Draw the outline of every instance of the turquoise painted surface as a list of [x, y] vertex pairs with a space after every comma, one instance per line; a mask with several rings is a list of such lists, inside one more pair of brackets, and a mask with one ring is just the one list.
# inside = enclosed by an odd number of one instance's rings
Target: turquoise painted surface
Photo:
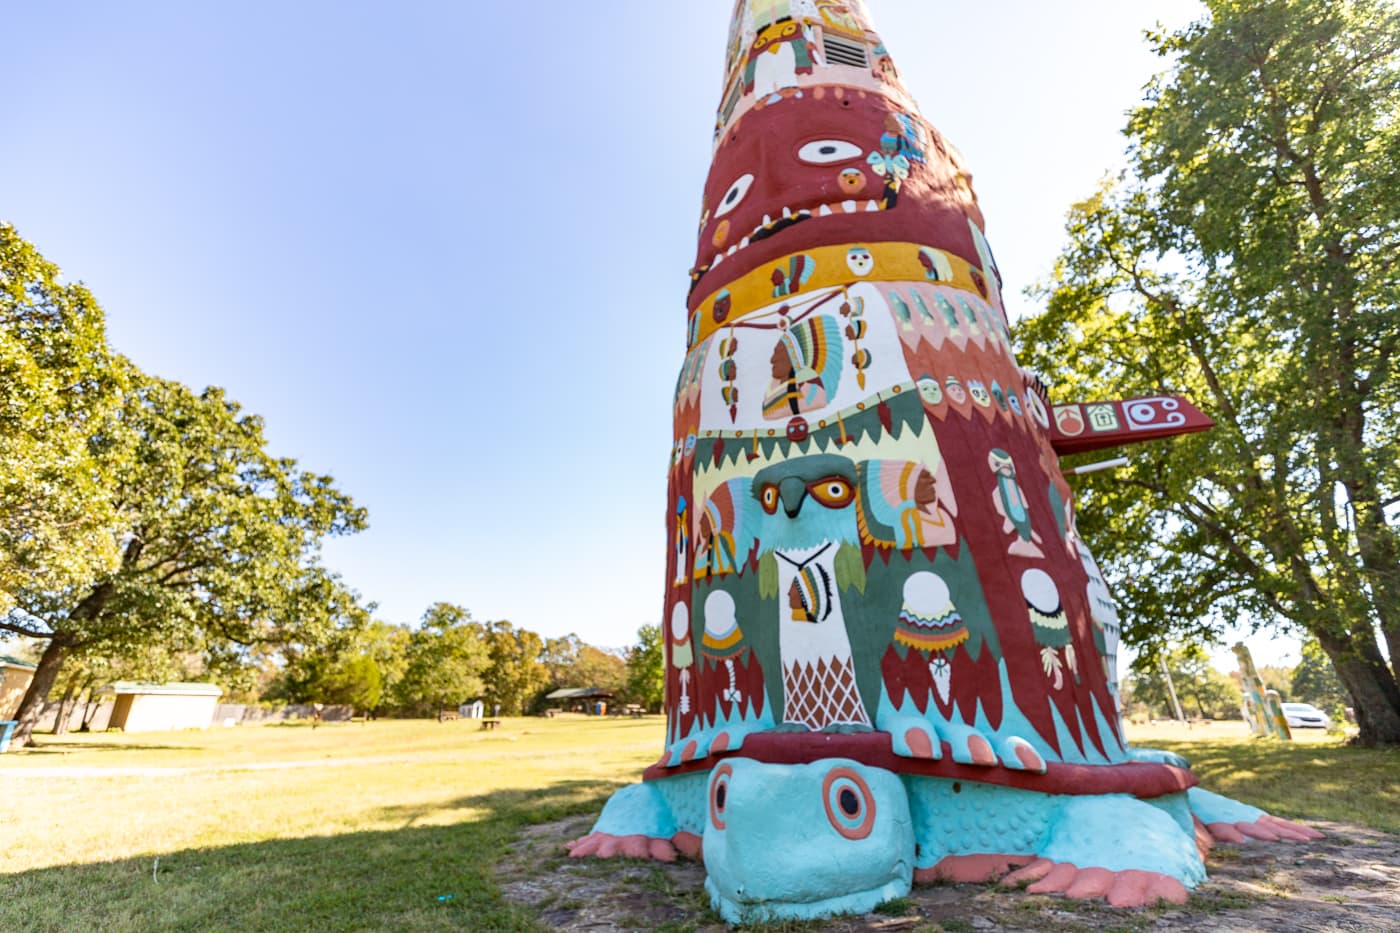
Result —
[[644, 835], [669, 839], [678, 831], [701, 835], [711, 904], [727, 921], [798, 920], [869, 911], [879, 903], [908, 894], [915, 869], [930, 869], [949, 856], [982, 854], [1036, 856], [1082, 868], [1151, 871], [1174, 878], [1190, 889], [1205, 879], [1205, 868], [1196, 847], [1193, 815], [1207, 822], [1257, 819], [1261, 811], [1197, 789], [1146, 801], [1124, 794], [1065, 796], [963, 780], [899, 774], [846, 759], [827, 759], [803, 765], [776, 765], [733, 756], [710, 769], [624, 788], [611, 799], [594, 830], [617, 836]]
[[808, 765], [774, 765], [733, 758], [715, 768], [708, 784], [709, 814], [703, 839], [707, 881], [713, 907], [729, 922], [750, 922], [763, 919], [805, 919], [870, 910], [881, 902], [908, 894], [912, 884], [915, 837], [905, 786], [895, 774], [845, 759], [828, 759]]
[[1191, 788], [1187, 793], [1191, 809], [1204, 823], [1223, 822], [1231, 823], [1242, 822], [1254, 822], [1266, 813], [1262, 810], [1200, 788]]

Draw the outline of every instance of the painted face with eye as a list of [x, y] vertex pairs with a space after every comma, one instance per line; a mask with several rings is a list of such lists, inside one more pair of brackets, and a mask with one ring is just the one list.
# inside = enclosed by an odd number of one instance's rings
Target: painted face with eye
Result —
[[869, 275], [874, 267], [874, 259], [868, 248], [858, 246], [850, 249], [847, 255], [847, 266], [853, 274], [862, 277]]
[[887, 99], [828, 88], [819, 99], [814, 92], [754, 109], [740, 116], [719, 140], [705, 191], [692, 297], [696, 301], [750, 271], [790, 253], [819, 246], [906, 240], [946, 250], [973, 261], [979, 257], [968, 229], [967, 207], [952, 180], [958, 172], [942, 149], [929, 145], [928, 132], [920, 140], [923, 161], [913, 161], [894, 199], [886, 188], [891, 175], [875, 173], [870, 158], [888, 159], [881, 147], [890, 125], [905, 126], [895, 117], [908, 121]]
[[917, 385], [920, 395], [928, 405], [939, 405], [943, 400], [943, 391], [937, 380], [926, 377], [918, 380]]

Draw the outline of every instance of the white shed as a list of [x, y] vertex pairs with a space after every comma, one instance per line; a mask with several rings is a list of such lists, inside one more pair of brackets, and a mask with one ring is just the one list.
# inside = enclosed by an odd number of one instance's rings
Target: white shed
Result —
[[469, 703], [463, 704], [459, 707], [459, 715], [463, 718], [467, 718], [480, 719], [484, 718], [484, 703], [480, 700]]
[[213, 684], [195, 683], [172, 683], [160, 684], [133, 682], [115, 682], [106, 691], [115, 694], [115, 702], [108, 728], [120, 728], [127, 732], [150, 732], [209, 727], [212, 723], [214, 710], [222, 689]]
[[0, 654], [0, 721], [12, 720], [32, 679], [37, 666], [13, 657]]

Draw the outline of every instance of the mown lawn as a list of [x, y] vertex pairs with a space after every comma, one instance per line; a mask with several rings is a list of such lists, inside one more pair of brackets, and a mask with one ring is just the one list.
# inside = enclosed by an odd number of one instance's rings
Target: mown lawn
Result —
[[1187, 728], [1175, 725], [1128, 726], [1128, 739], [1135, 745], [1168, 749], [1189, 759], [1204, 788], [1250, 803], [1282, 817], [1344, 821], [1400, 835], [1400, 750], [1380, 750], [1348, 747], [1340, 737], [1324, 735], [1320, 730], [1295, 730], [1293, 743], [1250, 739], [1243, 722], [1219, 722]]
[[[498, 732], [481, 732], [472, 722], [389, 721], [321, 726], [270, 726], [125, 736], [40, 737], [40, 749], [1, 756], [0, 930], [146, 929], [369, 930], [525, 930], [537, 928], [532, 915], [501, 900], [492, 874], [499, 854], [521, 827], [599, 808], [613, 788], [632, 781], [660, 752], [664, 727], [659, 717], [642, 720], [507, 719]], [[1334, 740], [1304, 735], [1293, 746], [1250, 741], [1228, 723], [1190, 729], [1135, 728], [1129, 732], [1135, 743], [1170, 749], [1193, 759], [1205, 785], [1285, 816], [1346, 821], [1400, 833], [1400, 753], [1347, 749]]]
[[388, 721], [321, 726], [271, 726], [126, 736], [114, 734], [41, 740], [40, 750], [0, 756], [4, 809], [0, 822], [0, 930], [339, 930], [535, 930], [533, 917], [501, 900], [492, 877], [497, 853], [522, 826], [598, 807], [615, 787], [631, 781], [660, 754], [663, 720], [650, 720], [505, 719], [499, 731], [483, 732], [472, 722]]

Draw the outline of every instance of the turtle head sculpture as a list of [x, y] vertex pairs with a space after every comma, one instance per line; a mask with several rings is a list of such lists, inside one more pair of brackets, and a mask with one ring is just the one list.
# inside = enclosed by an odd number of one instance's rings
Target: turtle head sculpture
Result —
[[[774, 765], [738, 758], [716, 765], [707, 784], [708, 815], [703, 835], [707, 890], [721, 915], [734, 922], [766, 915], [778, 919], [803, 919], [825, 916], [837, 905], [844, 912], [867, 910], [908, 891], [913, 876], [914, 832], [904, 788], [896, 774], [839, 758], [801, 765]], [[789, 858], [773, 859], [774, 841], [794, 838], [821, 842], [788, 852]]]

